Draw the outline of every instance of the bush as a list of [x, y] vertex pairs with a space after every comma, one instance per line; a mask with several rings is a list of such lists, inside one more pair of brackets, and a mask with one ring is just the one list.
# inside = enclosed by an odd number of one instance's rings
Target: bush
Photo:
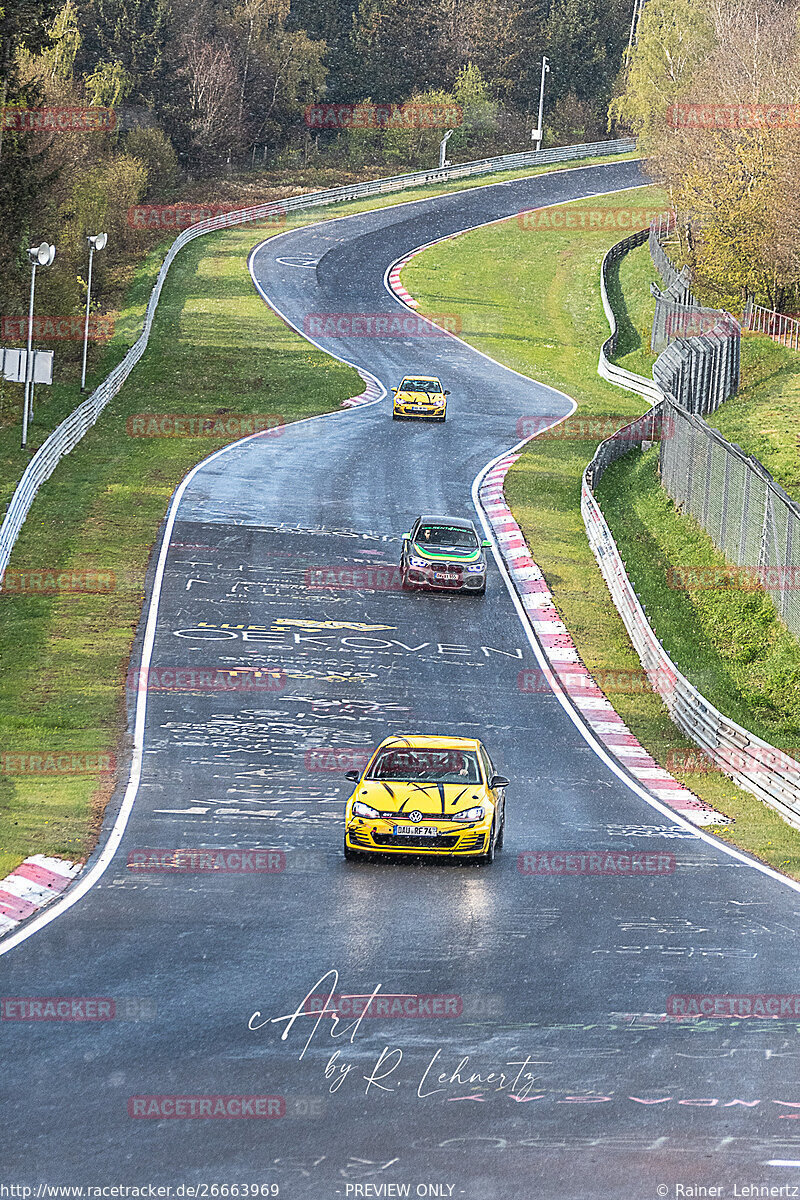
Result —
[[155, 127], [145, 128], [132, 129], [125, 138], [124, 147], [127, 155], [140, 161], [147, 171], [147, 189], [144, 197], [150, 200], [167, 198], [174, 188], [178, 179], [178, 163], [176, 154], [171, 142], [161, 129]]

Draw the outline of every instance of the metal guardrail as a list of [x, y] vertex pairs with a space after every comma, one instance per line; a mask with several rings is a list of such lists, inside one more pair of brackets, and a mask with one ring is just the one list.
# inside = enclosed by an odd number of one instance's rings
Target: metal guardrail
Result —
[[[611, 461], [620, 456], [609, 450], [608, 441], [621, 440], [620, 454], [625, 453], [636, 444], [636, 421], [601, 445], [584, 473], [581, 495], [581, 510], [589, 542], [610, 593], [653, 689], [661, 696], [674, 723], [703, 750], [711, 762], [739, 785], [780, 813], [794, 827], [800, 829], [800, 763], [756, 736], [717, 710], [678, 669], [667, 654], [649, 623], [628, 575], [612, 534], [592, 491], [603, 472], [601, 452]], [[638, 421], [652, 420], [651, 413]]]
[[619, 550], [593, 492], [608, 465], [644, 441], [654, 441], [661, 433], [662, 449], [675, 436], [678, 423], [684, 421], [707, 432], [728, 447], [720, 435], [710, 429], [701, 418], [683, 410], [674, 396], [666, 394], [663, 401], [600, 444], [583, 474], [581, 493], [581, 510], [589, 542], [610, 593], [654, 691], [661, 696], [674, 723], [707, 754], [708, 760], [743, 788], [777, 811], [791, 826], [800, 829], [800, 764], [783, 751], [772, 746], [717, 710], [678, 669], [664, 649], [649, 622], [625, 568]]
[[619, 139], [605, 142], [532, 151], [486, 159], [329, 189], [259, 205], [205, 220], [184, 230], [171, 245], [163, 262], [148, 302], [141, 334], [120, 363], [86, 400], [81, 403], [49, 436], [31, 459], [11, 499], [0, 530], [0, 580], [1, 584], [14, 545], [39, 488], [52, 474], [61, 458], [72, 451], [112, 398], [117, 394], [146, 349], [162, 288], [172, 262], [183, 247], [196, 238], [215, 231], [295, 211], [400, 191], [416, 186], [446, 182], [478, 175], [633, 151], [636, 147], [634, 139]]
[[800, 350], [800, 320], [756, 304], [749, 298], [745, 308], [743, 320], [743, 328], [752, 331], [764, 333], [774, 341], [788, 348]]
[[602, 302], [611, 331], [609, 338], [602, 345], [599, 356], [598, 373], [609, 382], [637, 393], [648, 399], [651, 404], [657, 403], [661, 398], [660, 390], [655, 382], [618, 366], [612, 362], [611, 358], [616, 351], [619, 333], [617, 320], [608, 296], [609, 271], [613, 265], [631, 249], [643, 244], [649, 238], [649, 229], [644, 229], [629, 236], [609, 249], [602, 260], [600, 285]]

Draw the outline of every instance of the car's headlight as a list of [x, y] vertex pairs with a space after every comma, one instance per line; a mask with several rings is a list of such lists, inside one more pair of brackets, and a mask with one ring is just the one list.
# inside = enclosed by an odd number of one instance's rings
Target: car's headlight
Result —
[[465, 572], [470, 573], [483, 573], [485, 570], [485, 565], [481, 563], [471, 565], [467, 565], [465, 568]]
[[411, 556], [409, 559], [409, 563], [411, 567], [418, 568], [423, 568], [428, 565], [425, 560]]
[[478, 806], [452, 815], [452, 819], [463, 821], [477, 821], [483, 819], [486, 810], [482, 806]]
[[364, 803], [356, 800], [353, 805], [352, 812], [355, 816], [371, 818], [378, 818], [380, 814], [376, 810]]

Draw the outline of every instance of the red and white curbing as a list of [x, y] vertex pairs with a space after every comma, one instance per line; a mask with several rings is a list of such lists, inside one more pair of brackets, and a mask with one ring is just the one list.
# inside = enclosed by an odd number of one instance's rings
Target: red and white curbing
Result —
[[420, 246], [393, 265], [387, 277], [391, 291], [409, 308], [414, 309], [419, 308], [419, 303], [407, 290], [402, 283], [400, 276], [403, 269], [414, 257], [426, 250], [445, 241], [458, 237], [461, 233], [453, 233]]
[[400, 272], [413, 255], [408, 258], [404, 259], [395, 264], [388, 276], [388, 280], [392, 291], [398, 298], [410, 308], [415, 309], [419, 307], [418, 303], [405, 288], [400, 281]]
[[15, 929], [20, 923], [39, 911], [60, 895], [69, 885], [82, 869], [82, 864], [53, 857], [34, 855], [25, 860], [10, 874], [0, 881], [0, 936]]
[[[581, 660], [570, 634], [560, 617], [544, 577], [532, 557], [521, 530], [505, 500], [503, 482], [510, 467], [520, 456], [513, 451], [500, 460], [487, 474], [480, 487], [480, 499], [528, 618], [551, 668], [575, 707], [598, 739], [651, 794], [697, 826], [728, 824], [731, 819], [719, 813], [676, 780], [652, 758], [625, 724]], [[394, 266], [388, 277], [391, 290], [409, 307], [420, 307], [400, 282], [400, 271], [412, 257], [437, 242], [420, 247]]]
[[381, 398], [384, 393], [382, 387], [378, 382], [359, 371], [359, 373], [365, 384], [365, 390], [357, 396], [347, 399], [342, 402], [343, 407], [357, 407], [372, 403], [376, 400]]
[[541, 571], [533, 560], [523, 535], [504, 497], [503, 484], [506, 473], [519, 456], [511, 452], [488, 472], [480, 488], [480, 499], [527, 615], [551, 667], [571, 701], [599, 740], [647, 790], [686, 819], [699, 826], [729, 823], [729, 819], [718, 813], [677, 781], [651, 757], [624, 723], [580, 659], [569, 632], [561, 620]]

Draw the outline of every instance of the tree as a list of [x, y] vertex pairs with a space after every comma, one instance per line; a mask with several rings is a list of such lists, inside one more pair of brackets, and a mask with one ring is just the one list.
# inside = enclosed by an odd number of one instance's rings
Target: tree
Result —
[[648, 0], [640, 17], [637, 42], [623, 70], [624, 80], [623, 90], [611, 103], [609, 111], [611, 118], [623, 122], [635, 131], [645, 152], [662, 133], [669, 106], [681, 98], [689, 90], [695, 71], [715, 43], [709, 0]]
[[546, 26], [547, 52], [551, 65], [549, 88], [549, 102], [553, 104], [571, 95], [578, 101], [605, 115], [627, 37], [627, 7], [616, 0], [554, 0]]
[[[800, 172], [800, 125], [785, 106], [800, 105], [800, 5], [794, 0], [696, 0], [649, 0], [641, 20], [639, 41], [632, 55], [625, 89], [610, 110], [629, 121], [640, 134], [640, 143], [649, 154], [653, 172], [666, 182], [698, 287], [710, 294], [718, 305], [736, 306], [745, 291], [755, 292], [772, 307], [781, 306], [789, 290], [800, 282], [800, 205], [796, 181]], [[775, 119], [765, 120], [758, 114], [775, 113]]]

